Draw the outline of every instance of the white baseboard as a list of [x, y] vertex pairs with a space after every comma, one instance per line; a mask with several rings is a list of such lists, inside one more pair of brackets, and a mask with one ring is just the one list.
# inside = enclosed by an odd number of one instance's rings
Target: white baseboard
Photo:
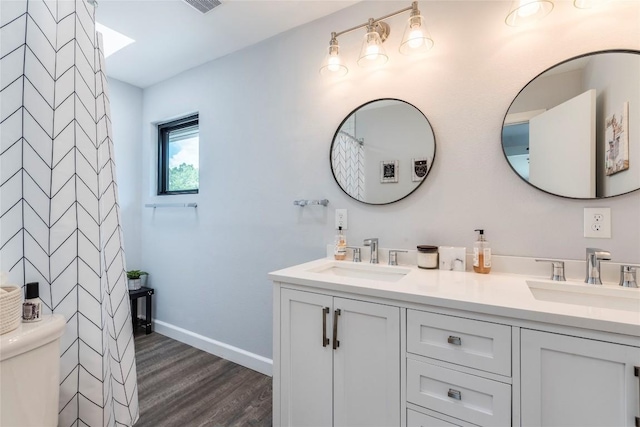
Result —
[[192, 346], [201, 350], [238, 364], [261, 373], [268, 376], [272, 376], [272, 370], [273, 362], [272, 360], [236, 347], [212, 339], [165, 322], [154, 319], [153, 322], [155, 332]]

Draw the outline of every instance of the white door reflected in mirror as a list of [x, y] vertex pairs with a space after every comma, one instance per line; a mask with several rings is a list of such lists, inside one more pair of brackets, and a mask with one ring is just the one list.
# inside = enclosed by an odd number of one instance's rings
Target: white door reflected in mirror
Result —
[[505, 157], [516, 174], [536, 188], [552, 194], [570, 198], [587, 199], [611, 197], [640, 189], [640, 78], [640, 52], [625, 50], [592, 53], [568, 60], [549, 69], [535, 78], [522, 89], [509, 108], [503, 124], [502, 145]]

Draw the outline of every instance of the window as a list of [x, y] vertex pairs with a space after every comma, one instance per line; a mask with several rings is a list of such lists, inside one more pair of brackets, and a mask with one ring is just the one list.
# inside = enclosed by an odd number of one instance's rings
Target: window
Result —
[[163, 124], [158, 125], [159, 146], [158, 195], [178, 194], [189, 194], [198, 193], [199, 183], [199, 123], [198, 114]]

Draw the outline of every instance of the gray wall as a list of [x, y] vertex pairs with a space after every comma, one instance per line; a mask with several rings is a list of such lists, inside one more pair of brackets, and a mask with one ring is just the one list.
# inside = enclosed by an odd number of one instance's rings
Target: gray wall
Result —
[[140, 125], [142, 121], [142, 89], [109, 77], [108, 81], [112, 112], [112, 125], [115, 144], [115, 157], [117, 181], [120, 188], [119, 195], [120, 214], [124, 240], [125, 256], [127, 270], [145, 268], [141, 263], [141, 190], [140, 181], [142, 176], [141, 165], [142, 146], [141, 142], [142, 136]]
[[[503, 24], [509, 2], [481, 1], [432, 1], [420, 3], [436, 47], [422, 60], [397, 54], [405, 16], [391, 19], [392, 33], [387, 43], [390, 60], [386, 67], [376, 71], [358, 69], [355, 60], [362, 35], [356, 32], [339, 38], [344, 54], [349, 56], [350, 73], [340, 81], [323, 81], [317, 72], [331, 31], [348, 28], [373, 16], [381, 16], [406, 5], [398, 2], [364, 2], [326, 18], [282, 34], [260, 44], [199, 67], [143, 91], [142, 203], [196, 200], [198, 209], [142, 209], [142, 266], [150, 271], [157, 294], [157, 319], [266, 357], [271, 357], [272, 294], [267, 272], [325, 256], [325, 244], [333, 241], [335, 208], [349, 208], [349, 244], [360, 244], [365, 237], [379, 236], [382, 247], [409, 248], [425, 244], [473, 247], [474, 228], [484, 228], [496, 254], [581, 259], [587, 246], [599, 246], [611, 251], [616, 262], [640, 262], [640, 192], [602, 201], [567, 200], [538, 191], [513, 174], [502, 153], [500, 137], [504, 114], [519, 90], [540, 72], [565, 59], [586, 52], [611, 48], [640, 48], [639, 2], [615, 2], [597, 12], [574, 9], [570, 2], [557, 2], [553, 13], [533, 28], [514, 29]], [[387, 207], [360, 204], [343, 193], [333, 179], [328, 159], [332, 136], [344, 117], [357, 106], [376, 98], [403, 98], [425, 113], [433, 126], [437, 144], [437, 159], [426, 181], [413, 195]], [[201, 114], [201, 188], [198, 196], [155, 197], [156, 138], [153, 123], [195, 111]], [[609, 206], [612, 210], [612, 240], [583, 239], [583, 207]], [[294, 207], [292, 201], [301, 198], [329, 198], [329, 207]]]

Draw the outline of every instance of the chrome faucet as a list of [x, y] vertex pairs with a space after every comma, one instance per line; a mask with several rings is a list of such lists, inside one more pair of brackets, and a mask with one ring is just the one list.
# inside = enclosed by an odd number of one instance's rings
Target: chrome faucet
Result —
[[364, 246], [370, 246], [371, 248], [371, 252], [370, 263], [377, 264], [378, 264], [378, 238], [370, 238], [364, 240]]
[[602, 285], [602, 282], [600, 278], [600, 261], [605, 260], [611, 260], [611, 254], [608, 252], [601, 249], [593, 248], [586, 248], [586, 274], [585, 283], [591, 284]]

